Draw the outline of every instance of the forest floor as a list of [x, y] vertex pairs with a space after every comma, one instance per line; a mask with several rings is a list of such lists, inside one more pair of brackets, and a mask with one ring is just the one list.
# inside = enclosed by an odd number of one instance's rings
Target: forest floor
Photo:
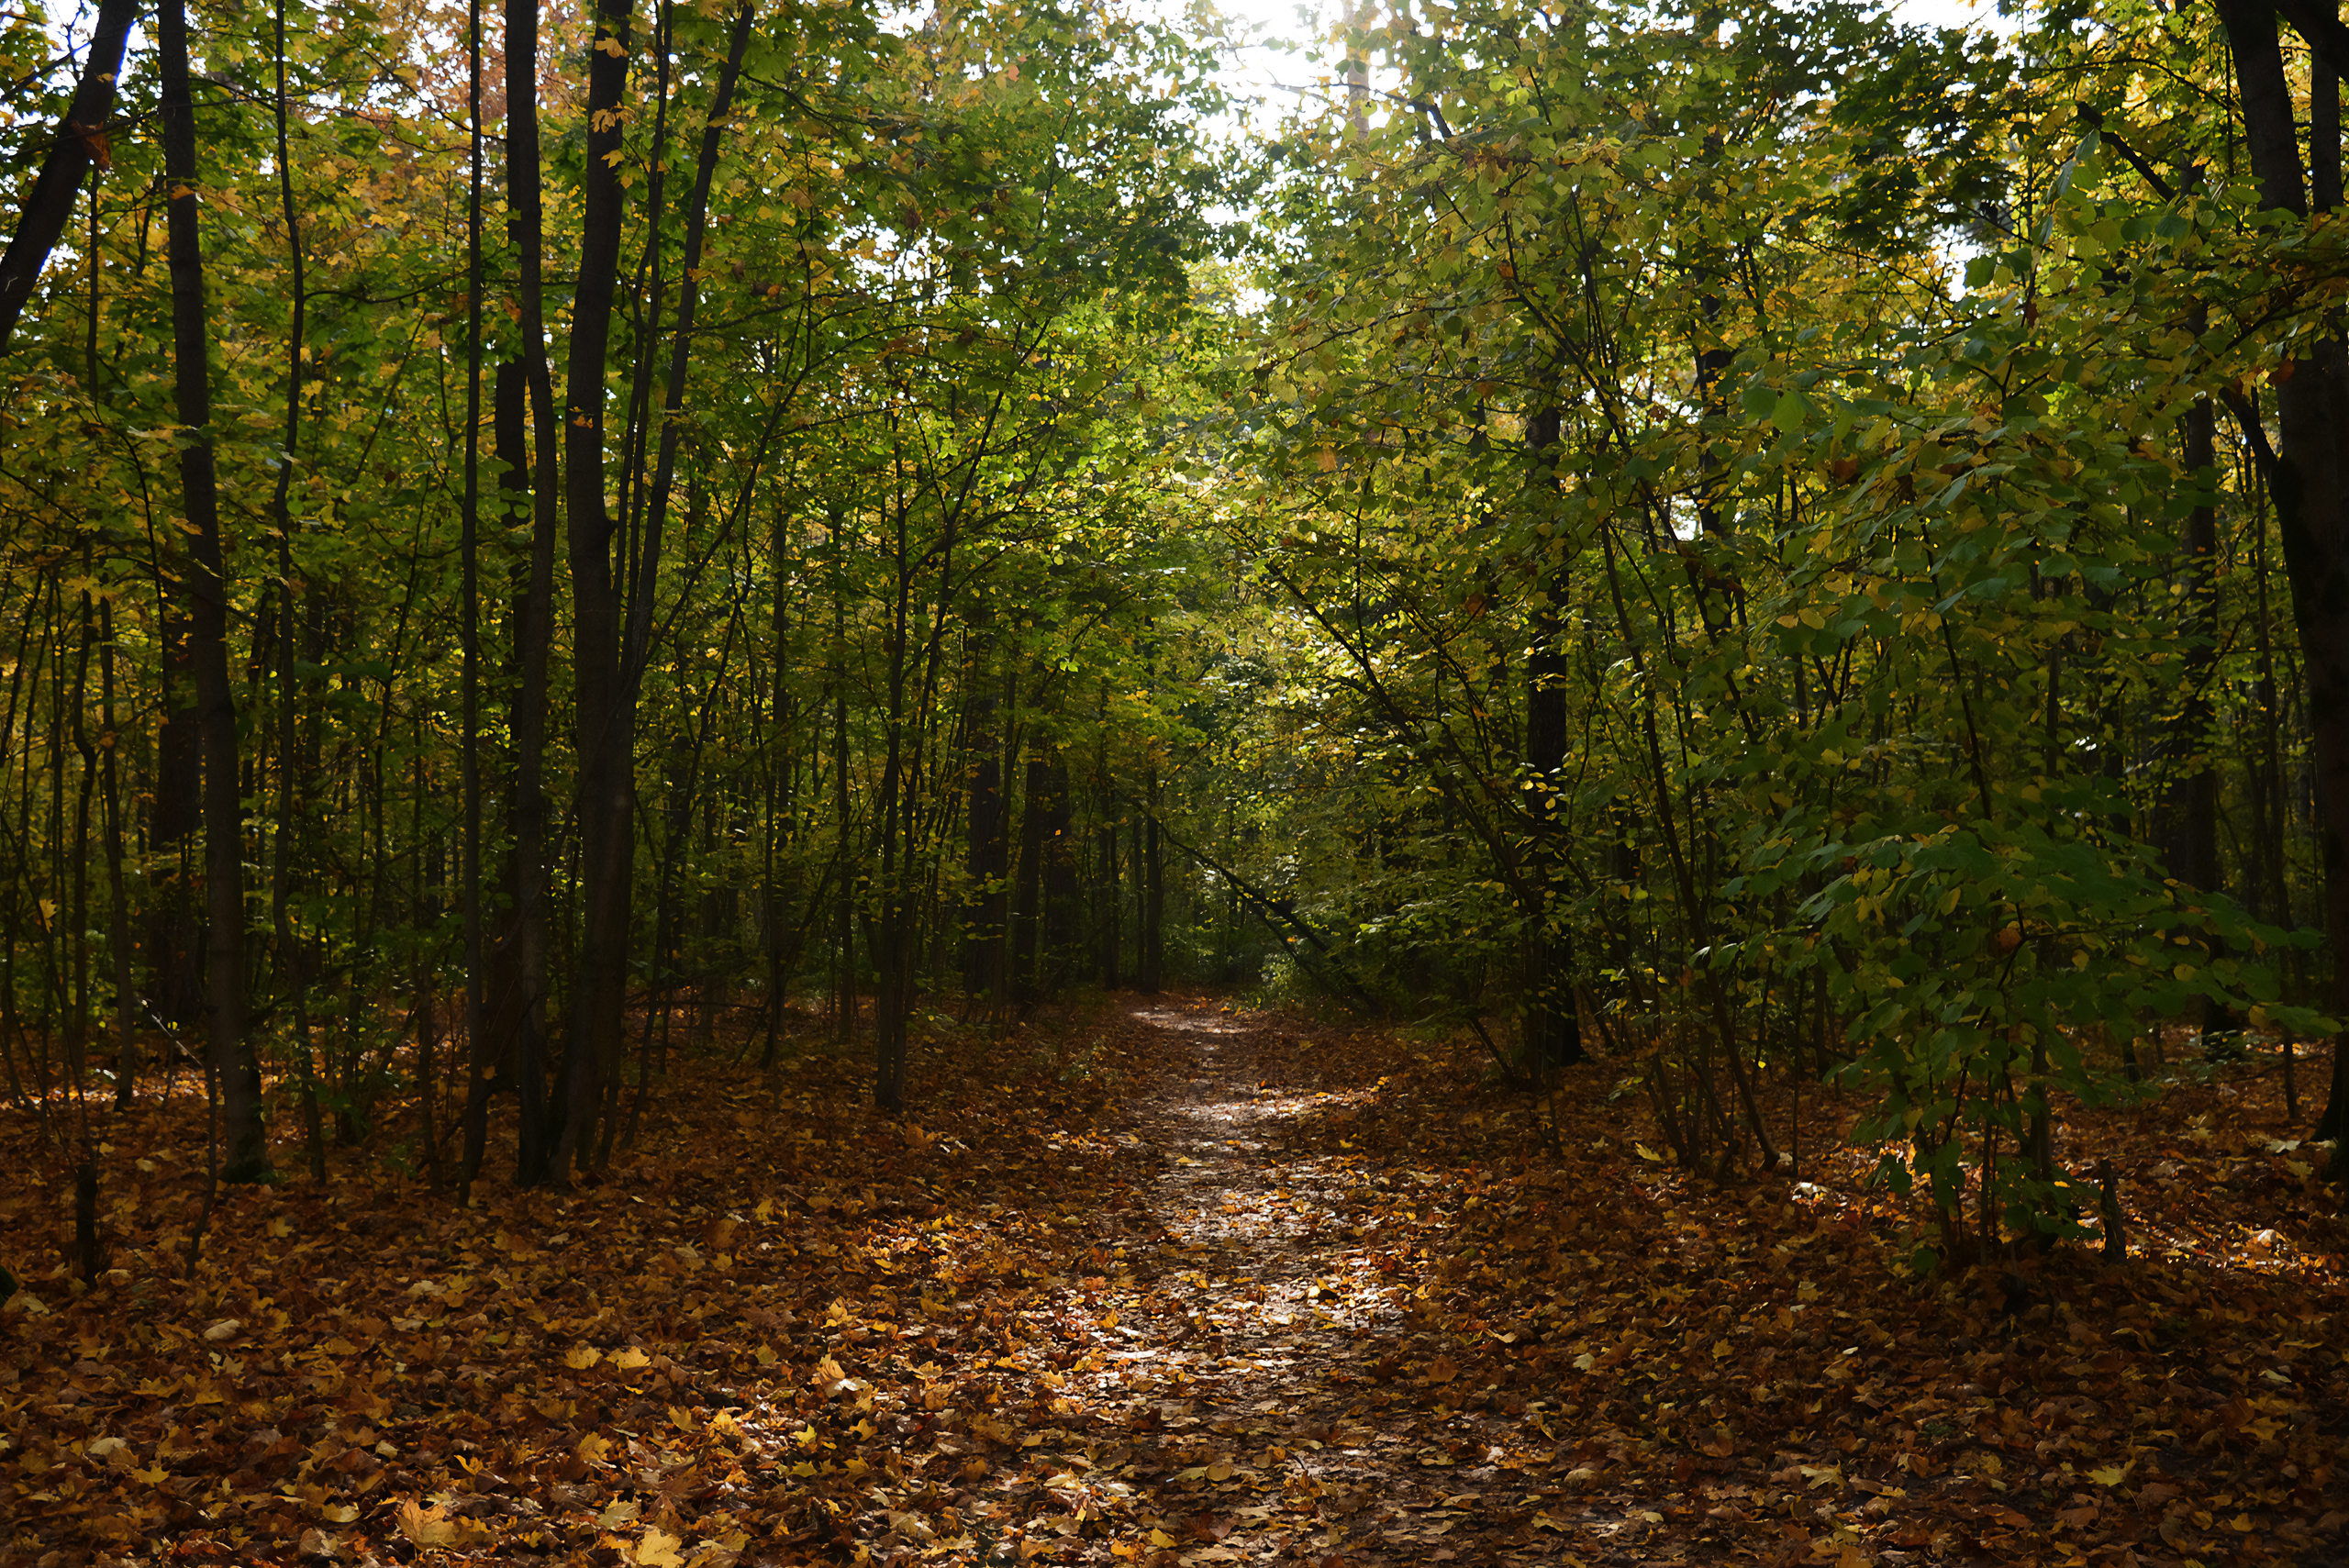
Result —
[[1806, 1097], [1804, 1182], [1698, 1179], [1656, 1159], [1620, 1062], [1575, 1069], [1560, 1090], [1554, 1141], [1540, 1105], [1491, 1086], [1449, 1045], [1186, 997], [1108, 996], [998, 1034], [933, 1020], [918, 1117], [889, 1122], [861, 1106], [862, 1061], [809, 1043], [776, 1074], [696, 1057], [655, 1088], [635, 1147], [576, 1191], [434, 1193], [391, 1140], [334, 1154], [331, 1177], [223, 1192], [193, 1279], [182, 1277], [206, 1162], [201, 1095], [144, 1095], [128, 1113], [92, 1110], [110, 1270], [86, 1292], [68, 1273], [73, 1187], [59, 1142], [22, 1112], [0, 1114], [0, 1153], [28, 1179], [0, 1198], [0, 1255], [27, 1286], [0, 1311], [0, 1564], [586, 1562], [669, 1568], [796, 1563], [1410, 1564], [2349, 1562], [2349, 1305], [2336, 1206], [2283, 1127], [2271, 1073], [2245, 1066], [2082, 1126], [2065, 1157], [2121, 1169], [2135, 1255], [2109, 1266], [2087, 1250], [1917, 1282], [1905, 1275], [1916, 1224], [1835, 1141], [1859, 1105]]

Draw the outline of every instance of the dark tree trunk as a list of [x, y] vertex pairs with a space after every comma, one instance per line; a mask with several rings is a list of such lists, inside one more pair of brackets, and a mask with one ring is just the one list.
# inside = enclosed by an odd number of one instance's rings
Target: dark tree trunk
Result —
[[1107, 691], [1105, 681], [1099, 710], [1093, 792], [1100, 817], [1097, 832], [1094, 874], [1096, 937], [1098, 981], [1105, 990], [1115, 990], [1119, 983], [1120, 923], [1116, 796], [1108, 768]]
[[963, 943], [963, 980], [966, 999], [996, 1006], [1004, 976], [1008, 857], [1007, 803], [1004, 796], [1003, 733], [996, 694], [996, 651], [991, 615], [983, 597], [974, 601], [969, 615], [963, 686], [965, 691], [963, 726], [967, 797], [965, 862], [968, 887]]
[[531, 532], [527, 571], [513, 632], [518, 681], [508, 722], [513, 762], [507, 806], [506, 921], [496, 940], [502, 966], [513, 978], [494, 1032], [510, 1044], [518, 1101], [518, 1181], [532, 1185], [552, 1175], [554, 1129], [546, 1101], [549, 882], [544, 764], [560, 486], [558, 423], [545, 345], [543, 202], [538, 91], [539, 0], [508, 0], [506, 10], [507, 229], [517, 257], [517, 386], [502, 374], [498, 390], [499, 449], [508, 490], [522, 488], [524, 406], [531, 433], [529, 481]]
[[[501, 873], [504, 903], [486, 931], [482, 1018], [483, 1054], [488, 1093], [513, 1088], [519, 1070], [519, 1031], [527, 1013], [528, 987], [520, 961], [521, 944], [517, 939], [520, 910], [512, 846]], [[493, 464], [499, 486], [492, 515], [505, 534], [529, 517], [531, 506], [527, 421], [528, 375], [520, 361], [509, 361], [495, 369], [492, 398]], [[529, 621], [530, 551], [524, 550], [509, 573], [511, 597], [507, 620], [509, 639], [503, 674], [515, 690], [506, 718], [509, 748], [520, 722], [523, 633]], [[517, 759], [510, 749], [507, 757], [508, 831], [514, 821]], [[466, 1180], [473, 1179], [481, 1155], [473, 1146], [475, 1129], [469, 1123]]]
[[1019, 844], [1011, 913], [1010, 980], [1011, 1001], [1025, 1007], [1040, 999], [1040, 953], [1042, 920], [1043, 865], [1048, 822], [1054, 809], [1046, 743], [1040, 741], [1027, 762], [1021, 795]]
[[0, 355], [6, 352], [21, 313], [31, 296], [43, 266], [72, 217], [84, 173], [93, 162], [107, 167], [106, 139], [126, 39], [142, 7], [134, 0], [101, 0], [80, 80], [0, 261]]
[[[304, 837], [304, 778], [295, 690], [300, 643], [300, 611], [306, 586], [298, 583], [292, 547], [296, 529], [290, 507], [290, 488], [299, 448], [306, 309], [306, 269], [293, 172], [286, 72], [285, 0], [276, 0], [273, 17], [274, 147], [282, 216], [288, 247], [290, 308], [288, 330], [284, 458], [278, 464], [271, 508], [276, 536], [280, 616], [277, 673], [280, 812], [271, 881], [272, 920], [282, 984], [288, 994], [309, 1174], [317, 1182], [326, 1178], [325, 1146], [309, 1019], [309, 961], [306, 947], [295, 936], [290, 911]], [[479, 249], [477, 232], [473, 249], [477, 271]], [[477, 218], [479, 192], [476, 177], [473, 207]], [[466, 513], [471, 517], [470, 473]]]
[[222, 1178], [234, 1182], [260, 1180], [271, 1170], [262, 1116], [260, 1073], [246, 1030], [243, 966], [243, 846], [237, 745], [237, 715], [228, 666], [227, 585], [209, 423], [208, 336], [195, 166], [195, 136], [183, 0], [163, 0], [157, 12], [164, 170], [173, 193], [167, 207], [167, 243], [172, 291], [177, 417], [182, 428], [179, 463], [190, 538], [191, 649], [204, 778], [208, 1062], [219, 1084], [225, 1147]]
[[622, 149], [620, 114], [633, 18], [630, 0], [598, 0], [589, 64], [580, 261], [565, 388], [565, 492], [568, 559], [573, 585], [581, 926], [563, 1073], [562, 1123], [551, 1161], [551, 1177], [562, 1183], [596, 1151], [622, 1051], [632, 889], [634, 716], [622, 671], [623, 608], [613, 557], [615, 528], [604, 495], [605, 381], [620, 250], [624, 192], [616, 161]]
[[1076, 850], [1070, 769], [1065, 751], [1054, 744], [1046, 754], [1045, 784], [1047, 797], [1041, 843], [1042, 948], [1039, 990], [1043, 995], [1053, 993], [1074, 958], [1082, 923], [1083, 904]]
[[[1563, 540], [1553, 540], [1558, 557], [1541, 568], [1531, 617], [1531, 645], [1526, 662], [1527, 696], [1526, 753], [1532, 816], [1527, 878], [1523, 1031], [1527, 1072], [1585, 1060], [1572, 974], [1572, 946], [1561, 906], [1565, 875], [1564, 790], [1568, 741], [1567, 698], [1572, 647], [1566, 618], [1570, 553]], [[1554, 405], [1540, 408], [1529, 422], [1526, 439], [1531, 463], [1528, 493], [1540, 515], [1548, 513], [1554, 490], [1553, 466], [1561, 423]]]
[[110, 599], [100, 599], [101, 725], [107, 740], [101, 762], [101, 795], [109, 895], [108, 931], [114, 985], [117, 1069], [116, 1104], [118, 1109], [128, 1108], [133, 1097], [139, 1057], [135, 1031], [136, 994], [128, 917], [129, 907], [124, 875], [124, 828], [117, 772], [119, 747], [115, 702], [115, 639]]
[[776, 1059], [787, 984], [785, 903], [784, 855], [796, 834], [796, 703], [790, 682], [792, 624], [788, 575], [788, 535], [784, 517], [779, 507], [773, 534], [773, 670], [770, 704], [771, 726], [767, 742], [766, 814], [762, 888], [762, 935], [766, 962], [767, 987], [765, 1036], [760, 1063], [762, 1070], [772, 1068]]
[[[2186, 689], [2170, 747], [2184, 767], [2167, 803], [2172, 872], [2185, 884], [2211, 895], [2221, 891], [2218, 826], [2221, 784], [2210, 690], [2217, 675], [2219, 629], [2217, 599], [2218, 535], [2215, 506], [2206, 503], [2189, 510], [2184, 542], [2186, 648], [2183, 662]], [[2214, 404], [2208, 398], [2199, 400], [2184, 420], [2184, 462], [2196, 484], [2216, 484]], [[2204, 1002], [2199, 1023], [2205, 1033], [2239, 1028], [2241, 1022], [2220, 1004]]]
[[1141, 825], [1141, 856], [1137, 871], [1140, 877], [1137, 988], [1146, 995], [1157, 995], [1163, 983], [1163, 925], [1164, 900], [1163, 856], [1159, 822], [1160, 793], [1155, 760], [1146, 766], [1143, 785], [1144, 819]]
[[849, 763], [846, 678], [844, 549], [841, 542], [841, 518], [833, 517], [833, 615], [830, 678], [832, 706], [831, 760], [838, 890], [834, 914], [834, 1019], [836, 1039], [852, 1039], [856, 1029], [858, 990], [854, 960], [854, 917], [858, 874], [850, 810]]
[[[2331, 1011], [2349, 1014], [2349, 517], [2344, 517], [2343, 468], [2344, 392], [2341, 344], [2322, 339], [2299, 349], [2295, 371], [2277, 387], [2278, 439], [2271, 484], [2301, 648], [2315, 783], [2322, 883], [2323, 931], [2332, 961]], [[2257, 0], [2219, 0], [2218, 10], [2231, 46], [2250, 159], [2265, 206], [2301, 214], [2307, 212], [2296, 112], [2279, 46], [2275, 8]], [[2336, 1047], [2332, 1092], [2317, 1137], [2334, 1137], [2349, 1106], [2349, 1051]], [[2337, 1140], [2327, 1173], [2331, 1180], [2349, 1176], [2349, 1140]], [[2319, 162], [2338, 164], [2336, 149]]]
[[160, 639], [162, 717], [156, 737], [155, 774], [147, 834], [150, 856], [160, 864], [146, 928], [146, 955], [150, 995], [158, 1018], [175, 1030], [201, 1025], [203, 988], [199, 956], [200, 917], [194, 863], [202, 825], [203, 773], [193, 650], [193, 630], [183, 565], [178, 583], [169, 588]]

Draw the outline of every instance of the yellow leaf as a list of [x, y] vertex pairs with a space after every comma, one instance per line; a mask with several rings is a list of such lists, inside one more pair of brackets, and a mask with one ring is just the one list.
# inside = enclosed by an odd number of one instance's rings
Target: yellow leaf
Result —
[[565, 1365], [573, 1370], [585, 1370], [597, 1364], [603, 1358], [601, 1351], [594, 1347], [582, 1344], [573, 1346], [565, 1355]]
[[1319, 470], [1325, 473], [1334, 471], [1338, 466], [1338, 458], [1334, 449], [1325, 446], [1318, 450], [1316, 460]]
[[2125, 1479], [2129, 1468], [2126, 1464], [2090, 1471], [2087, 1473], [2089, 1479], [2100, 1485], [2108, 1487], [2117, 1486]]
[[634, 1370], [650, 1364], [650, 1356], [639, 1349], [631, 1347], [618, 1351], [613, 1358], [613, 1365], [621, 1370]]
[[656, 1526], [648, 1526], [642, 1539], [633, 1551], [633, 1561], [642, 1568], [684, 1568], [685, 1561], [676, 1549], [681, 1543], [680, 1538], [667, 1533]]
[[640, 1506], [632, 1500], [616, 1500], [607, 1506], [597, 1517], [597, 1526], [607, 1529], [635, 1521], [639, 1517]]
[[1642, 1142], [1635, 1142], [1633, 1146], [1635, 1153], [1643, 1160], [1653, 1162], [1661, 1162], [1664, 1157]]
[[1153, 1529], [1151, 1532], [1149, 1539], [1151, 1546], [1162, 1549], [1171, 1549], [1178, 1544], [1176, 1539], [1161, 1529]]
[[453, 1544], [458, 1534], [455, 1521], [448, 1517], [445, 1509], [436, 1507], [429, 1510], [422, 1508], [413, 1498], [402, 1502], [395, 1516], [398, 1528], [413, 1543], [420, 1547], [437, 1547]]
[[575, 1451], [581, 1459], [592, 1464], [601, 1464], [606, 1462], [612, 1445], [608, 1440], [598, 1435], [591, 1433], [583, 1437], [575, 1446]]

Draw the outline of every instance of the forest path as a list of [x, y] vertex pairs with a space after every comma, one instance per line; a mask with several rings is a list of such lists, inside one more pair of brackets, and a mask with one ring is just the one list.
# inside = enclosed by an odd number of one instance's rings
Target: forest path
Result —
[[1164, 1162], [1141, 1192], [1155, 1238], [1128, 1247], [1126, 1262], [1159, 1308], [1128, 1329], [1134, 1338], [1116, 1357], [1126, 1390], [1154, 1396], [1129, 1408], [1132, 1474], [1143, 1515], [1163, 1514], [1176, 1538], [1156, 1561], [1182, 1564], [1299, 1560], [1346, 1565], [1531, 1560], [1551, 1543], [1527, 1540], [1528, 1475], [1497, 1466], [1507, 1437], [1498, 1416], [1451, 1411], [1433, 1392], [1400, 1402], [1381, 1388], [1401, 1372], [1408, 1324], [1396, 1298], [1418, 1283], [1407, 1244], [1362, 1224], [1375, 1204], [1431, 1178], [1353, 1148], [1343, 1135], [1372, 1085], [1321, 1082], [1330, 1044], [1282, 1015], [1233, 1013], [1208, 1002], [1163, 1000], [1134, 1006], [1129, 1015], [1160, 1075], [1130, 1103], [1129, 1129]]

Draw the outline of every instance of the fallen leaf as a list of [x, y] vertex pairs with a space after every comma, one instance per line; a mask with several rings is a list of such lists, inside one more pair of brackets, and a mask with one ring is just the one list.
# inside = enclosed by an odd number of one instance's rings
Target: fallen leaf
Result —
[[413, 1499], [406, 1499], [399, 1505], [395, 1516], [397, 1528], [411, 1542], [419, 1547], [433, 1548], [453, 1545], [458, 1537], [457, 1524], [439, 1505], [426, 1510]]
[[681, 1538], [668, 1533], [656, 1526], [648, 1526], [631, 1553], [631, 1560], [641, 1568], [684, 1568], [685, 1561], [676, 1549], [681, 1545]]

